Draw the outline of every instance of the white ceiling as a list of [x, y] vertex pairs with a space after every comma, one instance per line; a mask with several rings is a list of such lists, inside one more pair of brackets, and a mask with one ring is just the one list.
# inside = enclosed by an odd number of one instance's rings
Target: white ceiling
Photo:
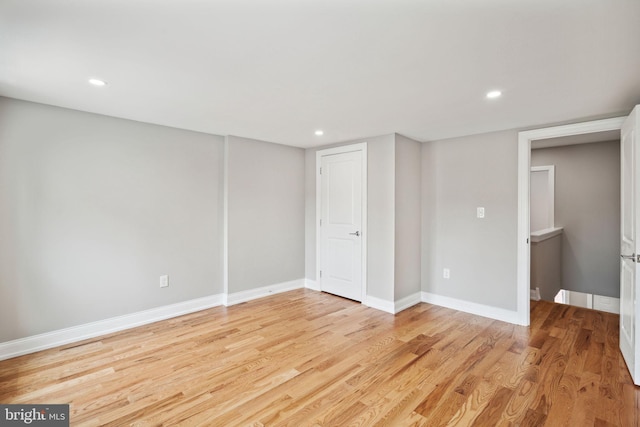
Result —
[[[303, 147], [396, 132], [424, 141], [492, 131], [625, 114], [640, 100], [640, 0], [335, 0], [0, 0], [0, 95], [164, 125], [223, 135], [230, 134]], [[107, 80], [108, 86], [99, 89], [86, 83], [91, 76]], [[501, 99], [487, 100], [484, 94], [492, 88], [504, 91]], [[326, 131], [323, 137], [314, 136], [316, 128]]]

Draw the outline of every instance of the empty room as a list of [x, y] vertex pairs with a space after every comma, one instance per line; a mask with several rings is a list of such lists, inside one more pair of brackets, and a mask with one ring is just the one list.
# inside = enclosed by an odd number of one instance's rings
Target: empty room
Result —
[[640, 426], [640, 11], [638, 0], [375, 0], [127, 0], [0, 0], [0, 425], [66, 426]]

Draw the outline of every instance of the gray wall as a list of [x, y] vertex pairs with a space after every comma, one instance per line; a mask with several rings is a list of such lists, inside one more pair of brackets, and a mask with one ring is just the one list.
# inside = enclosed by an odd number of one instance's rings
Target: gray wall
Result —
[[[513, 130], [424, 143], [422, 149], [422, 219], [423, 223], [422, 290], [427, 292], [509, 310], [516, 310], [517, 216], [517, 131]], [[476, 207], [485, 207], [486, 215], [484, 219], [476, 219]], [[451, 279], [444, 279], [442, 274], [445, 267], [451, 270]]]
[[539, 288], [541, 299], [548, 301], [554, 301], [554, 298], [562, 287], [562, 234], [561, 234], [545, 240], [531, 243], [530, 258], [530, 289]]
[[315, 171], [316, 165], [316, 149], [307, 149], [305, 152], [305, 278], [315, 281], [316, 279], [316, 187]]
[[371, 138], [367, 140], [368, 144], [368, 184], [367, 227], [368, 231], [367, 250], [367, 295], [389, 301], [394, 301], [395, 229], [395, 141], [394, 134], [386, 137]]
[[232, 136], [227, 136], [228, 244], [228, 292], [232, 293], [304, 278], [305, 228], [305, 153], [303, 149]]
[[428, 291], [433, 288], [431, 283], [435, 268], [434, 252], [431, 247], [435, 247], [436, 227], [435, 219], [436, 207], [436, 196], [437, 183], [435, 152], [436, 144], [429, 142], [424, 142], [421, 148], [421, 287], [422, 291]]
[[[0, 98], [0, 334], [1, 342], [222, 292], [220, 220], [223, 138], [219, 137], [4, 98]], [[170, 274], [170, 287], [159, 289], [159, 275]]]
[[620, 146], [619, 141], [602, 142], [532, 150], [531, 166], [555, 165], [555, 225], [564, 228], [562, 250], [563, 289], [619, 298], [620, 207]]
[[305, 201], [305, 235], [306, 247], [305, 276], [311, 280], [316, 280], [316, 232], [315, 228], [316, 202], [316, 187], [315, 164], [316, 151], [320, 149], [363, 142], [367, 142], [368, 196], [367, 283], [367, 295], [394, 302], [394, 249], [395, 239], [394, 235], [395, 219], [395, 135], [391, 134], [320, 147], [306, 150], [305, 159], [305, 186], [306, 190]]
[[[305, 150], [231, 136], [224, 138], [8, 99], [0, 98], [0, 298], [4, 303], [0, 312], [0, 342], [222, 292], [223, 212], [228, 214], [228, 276], [230, 293], [307, 277], [315, 281], [315, 149]], [[516, 309], [517, 131], [506, 131], [420, 144], [395, 134], [331, 145], [368, 142], [368, 295], [391, 302], [417, 292], [416, 282], [421, 279], [422, 291], [510, 310]], [[576, 199], [573, 204], [615, 196], [616, 200], [584, 209], [592, 215], [580, 225], [619, 238], [619, 189], [608, 188], [603, 195]], [[619, 157], [607, 147], [584, 168], [602, 171], [597, 178], [584, 178], [592, 189], [613, 180], [619, 186]], [[615, 291], [566, 288], [617, 297], [618, 280], [596, 280], [615, 284]], [[556, 185], [556, 224], [568, 228], [559, 209], [561, 186]], [[618, 208], [611, 220], [594, 220], [596, 212]], [[162, 273], [171, 275], [171, 287], [160, 290], [157, 279]], [[475, 218], [478, 205], [486, 208], [486, 219]], [[618, 166], [617, 170], [602, 169], [604, 158]], [[442, 268], [451, 269], [451, 279], [442, 279]], [[224, 183], [229, 197], [226, 208], [223, 202]], [[615, 268], [616, 275], [618, 245], [615, 241]], [[554, 160], [559, 181], [559, 162]], [[575, 263], [583, 257], [573, 253]], [[563, 246], [575, 247], [574, 240]]]
[[395, 279], [394, 296], [396, 300], [421, 292], [421, 153], [421, 143], [403, 136], [396, 134], [395, 167]]

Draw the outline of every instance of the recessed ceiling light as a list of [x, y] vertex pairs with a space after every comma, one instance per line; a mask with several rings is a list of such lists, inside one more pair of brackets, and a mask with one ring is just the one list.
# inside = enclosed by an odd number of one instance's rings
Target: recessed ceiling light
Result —
[[315, 133], [316, 136], [321, 136], [325, 133], [321, 130], [316, 130]]
[[486, 95], [487, 98], [491, 99], [500, 97], [502, 94], [502, 92], [498, 90], [495, 90], [488, 92]]
[[93, 78], [91, 78], [90, 80], [89, 78], [89, 83], [96, 86], [105, 86], [106, 84], [106, 82], [102, 80]]

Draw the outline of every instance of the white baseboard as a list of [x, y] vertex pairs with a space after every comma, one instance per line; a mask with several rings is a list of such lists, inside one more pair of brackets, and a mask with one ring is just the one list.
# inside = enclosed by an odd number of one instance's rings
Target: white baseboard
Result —
[[421, 300], [428, 303], [445, 307], [493, 319], [515, 324], [520, 324], [517, 311], [513, 311], [481, 304], [471, 302], [449, 297], [434, 294], [427, 292], [421, 292]]
[[304, 278], [305, 284], [305, 288], [317, 291], [319, 291], [321, 290], [319, 284], [314, 280]]
[[565, 303], [569, 305], [580, 307], [584, 308], [593, 309], [593, 294], [574, 291], [564, 290]]
[[593, 295], [593, 309], [607, 312], [616, 314], [620, 314], [620, 300], [619, 298], [603, 296], [599, 295]]
[[422, 302], [421, 295], [421, 291], [413, 294], [396, 301], [395, 300], [394, 307], [394, 313], [398, 313], [404, 310]]
[[395, 307], [393, 302], [370, 296], [366, 296], [364, 301], [361, 303], [372, 308], [390, 313], [395, 315]]
[[530, 299], [535, 301], [539, 301], [541, 300], [540, 289], [541, 288], [537, 287], [534, 289], [530, 289]]
[[580, 292], [576, 291], [562, 290], [564, 297], [563, 301], [555, 301], [575, 306], [603, 311], [616, 314], [620, 314], [620, 299], [618, 298]]
[[[307, 279], [298, 279], [290, 281], [227, 295], [221, 294], [195, 299], [90, 323], [6, 342], [0, 344], [0, 360], [6, 359], [71, 343], [167, 319], [225, 304], [228, 306], [274, 294], [302, 288], [318, 290], [317, 282]], [[424, 292], [420, 292], [393, 302], [370, 296], [367, 296], [363, 302], [366, 306], [393, 314], [397, 313], [422, 301], [433, 304], [486, 317], [511, 323], [518, 323], [517, 312], [456, 299]]]
[[226, 295], [223, 302], [225, 306], [229, 306], [271, 295], [292, 290], [303, 288], [305, 287], [305, 279], [297, 279], [291, 281], [270, 285], [245, 291], [237, 292]]
[[362, 303], [368, 307], [387, 312], [391, 314], [395, 314], [421, 302], [421, 293], [419, 292], [403, 298], [394, 302], [381, 299], [376, 297], [366, 296], [364, 301]]
[[175, 317], [221, 305], [224, 297], [219, 294], [155, 308], [72, 327], [1, 343], [0, 344], [0, 360], [3, 360], [91, 338]]

